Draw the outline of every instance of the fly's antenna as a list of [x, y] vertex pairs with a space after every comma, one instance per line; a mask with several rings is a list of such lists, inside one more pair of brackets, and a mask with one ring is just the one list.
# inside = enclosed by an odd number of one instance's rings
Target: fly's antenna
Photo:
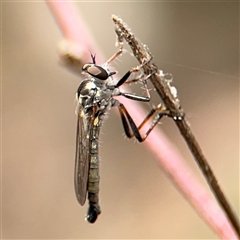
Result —
[[93, 64], [96, 64], [96, 59], [95, 61], [96, 57], [96, 54], [92, 55], [94, 54], [90, 53], [91, 55], [92, 60]]

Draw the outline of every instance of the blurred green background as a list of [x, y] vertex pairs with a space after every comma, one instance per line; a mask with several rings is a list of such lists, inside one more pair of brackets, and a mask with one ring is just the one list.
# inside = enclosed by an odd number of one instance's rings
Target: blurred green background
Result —
[[[73, 179], [76, 122], [74, 97], [76, 89], [82, 79], [60, 67], [56, 47], [62, 36], [45, 2], [2, 2], [2, 141], [2, 236], [6, 239], [77, 239], [115, 238], [172, 239], [212, 239], [217, 237], [206, 225], [177, 191], [159, 167], [151, 153], [141, 144], [125, 138], [119, 116], [112, 110], [103, 127], [100, 142], [101, 174], [100, 196], [102, 213], [94, 226], [83, 221], [88, 206], [80, 207], [75, 198]], [[164, 72], [171, 72], [174, 76], [173, 85], [177, 87], [179, 97], [196, 136], [225, 193], [236, 211], [239, 212], [239, 3], [234, 2], [81, 2], [75, 4], [105, 56], [109, 57], [116, 51], [114, 27], [110, 15], [115, 14], [123, 18], [142, 42], [147, 44], [154, 56], [154, 61]], [[160, 127], [179, 148], [188, 163], [202, 182], [206, 185], [175, 125], [170, 119], [164, 119]], [[132, 57], [125, 61], [123, 57], [114, 65], [121, 75], [137, 64]]]

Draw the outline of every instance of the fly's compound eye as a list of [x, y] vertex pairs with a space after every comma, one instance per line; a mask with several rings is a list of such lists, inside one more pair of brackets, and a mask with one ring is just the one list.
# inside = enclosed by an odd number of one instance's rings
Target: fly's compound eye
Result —
[[109, 76], [109, 75], [105, 69], [97, 65], [89, 63], [90, 64], [85, 64], [82, 69], [84, 71], [94, 77], [101, 80], [106, 80]]

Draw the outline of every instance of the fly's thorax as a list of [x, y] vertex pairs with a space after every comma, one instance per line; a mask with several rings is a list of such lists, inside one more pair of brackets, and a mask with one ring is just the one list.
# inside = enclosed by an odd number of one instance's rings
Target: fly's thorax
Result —
[[114, 88], [112, 91], [112, 96], [119, 96], [121, 93], [119, 88]]
[[[90, 79], [85, 80], [80, 84], [76, 94], [77, 99], [78, 103], [78, 106], [82, 112], [86, 114], [90, 108], [94, 107], [92, 106], [97, 106], [102, 113], [103, 113], [109, 109], [110, 109], [111, 105], [111, 100], [113, 95], [114, 89], [108, 86], [107, 81], [103, 81], [93, 77], [90, 77]], [[83, 115], [82, 113], [81, 116]]]
[[79, 105], [83, 108], [87, 108], [91, 106], [92, 106], [93, 101], [94, 97], [95, 96], [97, 91], [97, 87], [93, 81], [89, 80], [84, 80], [79, 86], [76, 95]]
[[92, 79], [89, 79], [82, 81], [79, 86], [77, 92], [77, 96], [80, 97], [80, 95], [84, 96], [89, 94], [89, 92], [96, 89], [97, 87], [93, 80]]
[[112, 91], [105, 86], [101, 88], [98, 88], [98, 89], [95, 96], [95, 101], [97, 102], [101, 102], [102, 104], [100, 105], [105, 105], [109, 103], [112, 97]]

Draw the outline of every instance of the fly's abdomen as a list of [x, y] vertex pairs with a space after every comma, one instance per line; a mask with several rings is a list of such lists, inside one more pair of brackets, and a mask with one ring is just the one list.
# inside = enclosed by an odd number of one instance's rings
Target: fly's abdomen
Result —
[[99, 163], [98, 146], [98, 142], [99, 132], [100, 128], [98, 124], [93, 126], [91, 137], [90, 146], [90, 153], [89, 151], [90, 157], [89, 175], [88, 182], [88, 193], [89, 207], [87, 215], [87, 218], [88, 222], [93, 223], [96, 221], [97, 217], [101, 212], [99, 204], [99, 179], [100, 181], [99, 172]]

